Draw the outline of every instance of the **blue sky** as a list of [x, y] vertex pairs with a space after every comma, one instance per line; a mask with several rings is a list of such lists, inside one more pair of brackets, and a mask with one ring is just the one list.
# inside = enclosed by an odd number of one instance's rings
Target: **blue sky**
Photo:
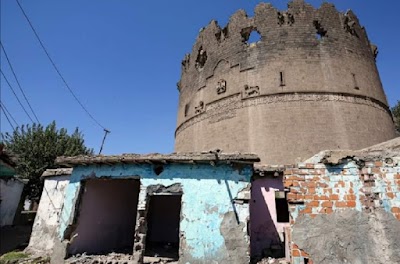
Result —
[[[236, 10], [245, 9], [250, 16], [259, 1], [246, 0], [160, 1], [106, 0], [71, 0], [65, 1], [43, 0], [20, 0], [46, 47], [71, 87], [91, 113], [106, 127], [111, 130], [104, 147], [103, 154], [165, 152], [172, 152], [178, 100], [176, 84], [180, 77], [180, 64], [185, 53], [190, 52], [200, 28], [207, 25], [211, 19], [216, 19], [222, 27]], [[59, 127], [66, 127], [71, 133], [75, 127], [79, 127], [85, 135], [86, 144], [98, 151], [104, 132], [83, 111], [68, 92], [48, 61], [14, 0], [1, 0], [1, 38], [22, 86], [41, 122], [45, 125], [55, 119]], [[400, 97], [399, 87], [400, 73], [400, 38], [397, 20], [400, 0], [371, 1], [347, 0], [332, 0], [341, 12], [352, 8], [366, 28], [371, 41], [379, 46], [378, 67], [389, 102], [393, 106]], [[2, 77], [1, 84], [1, 99], [19, 124], [28, 124], [29, 120], [20, 107]], [[18, 89], [2, 53], [1, 66], [14, 88]], [[12, 130], [2, 114], [0, 129], [3, 132]], [[280, 9], [286, 9], [287, 1], [270, 1]], [[308, 1], [317, 8], [324, 1]]]

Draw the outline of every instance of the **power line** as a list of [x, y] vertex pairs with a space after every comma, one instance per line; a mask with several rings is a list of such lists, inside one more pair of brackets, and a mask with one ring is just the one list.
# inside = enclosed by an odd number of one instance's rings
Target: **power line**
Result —
[[6, 111], [4, 110], [3, 105], [0, 105], [0, 108], [3, 109], [3, 112], [8, 122], [12, 128], [14, 132], [15, 129], [10, 120], [8, 116], [7, 115]]
[[13, 74], [18, 86], [20, 90], [23, 95], [24, 98], [33, 114], [37, 122], [40, 123], [40, 122], [29, 101], [23, 89], [22, 88], [14, 70], [7, 54], [4, 46], [0, 40], [0, 45], [4, 53], [9, 66]]
[[97, 121], [94, 117], [83, 104], [78, 98], [70, 87], [58, 68], [45, 47], [29, 18], [22, 7], [18, 0], [16, 0], [17, 3], [22, 13], [26, 19], [30, 26], [33, 32], [40, 44], [47, 57], [63, 82], [68, 90], [77, 102], [90, 118], [99, 126], [104, 130], [108, 130], [103, 126], [101, 125], [99, 121]]
[[34, 122], [33, 120], [19, 99], [15, 91], [10, 83], [6, 77], [1, 69], [0, 68], [0, 73], [1, 73], [3, 77], [6, 81], [8, 85], [12, 91], [17, 100], [24, 111], [31, 121], [33, 124]]
[[2, 107], [3, 111], [5, 111], [14, 122], [14, 123], [16, 126], [17, 128], [18, 126], [18, 124], [14, 118], [8, 110], [3, 102], [0, 100], [0, 107]]

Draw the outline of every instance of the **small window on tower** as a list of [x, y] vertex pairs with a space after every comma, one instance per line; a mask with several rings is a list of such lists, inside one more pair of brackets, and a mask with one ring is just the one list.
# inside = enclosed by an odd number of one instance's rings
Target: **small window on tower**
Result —
[[359, 90], [359, 87], [357, 81], [356, 76], [353, 72], [352, 75], [353, 81], [354, 89]]
[[184, 111], [184, 115], [186, 118], [189, 112], [189, 109], [190, 105], [188, 104], [186, 104], [185, 107]]
[[284, 73], [285, 72], [281, 71], [279, 76], [280, 80], [280, 86], [285, 86], [285, 78]]

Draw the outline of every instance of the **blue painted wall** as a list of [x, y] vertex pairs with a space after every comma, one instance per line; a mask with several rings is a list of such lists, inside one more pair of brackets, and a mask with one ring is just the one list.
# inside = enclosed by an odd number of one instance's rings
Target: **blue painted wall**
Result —
[[[243, 189], [247, 187], [253, 172], [252, 165], [244, 165], [239, 169], [227, 164], [212, 166], [208, 164], [170, 164], [164, 165], [164, 170], [160, 175], [156, 175], [151, 164], [121, 164], [113, 166], [97, 165], [75, 167], [68, 186], [66, 192], [62, 214], [62, 219], [69, 219], [73, 211], [82, 180], [89, 178], [103, 177], [120, 178], [139, 178], [142, 186], [159, 184], [167, 186], [180, 182], [183, 190], [181, 214], [180, 232], [185, 238], [185, 246], [181, 249], [186, 259], [199, 260], [201, 264], [205, 260], [217, 260], [223, 258], [226, 253], [225, 239], [220, 230], [221, 224], [226, 213], [236, 211], [242, 224], [244, 224], [243, 237], [238, 239], [247, 240], [245, 220], [249, 217], [248, 205], [234, 205], [231, 200]], [[59, 236], [62, 240], [68, 223], [60, 222]]]

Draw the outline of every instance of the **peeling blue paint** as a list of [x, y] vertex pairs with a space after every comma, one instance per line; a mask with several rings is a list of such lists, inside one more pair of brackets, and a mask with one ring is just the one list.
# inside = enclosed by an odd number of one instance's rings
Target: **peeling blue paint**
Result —
[[[170, 164], [164, 165], [164, 170], [160, 175], [156, 175], [151, 164], [133, 164], [125, 165], [121, 164], [112, 166], [96, 165], [75, 167], [72, 174], [70, 183], [67, 187], [62, 214], [63, 219], [69, 219], [74, 210], [74, 206], [76, 202], [82, 180], [90, 178], [109, 177], [114, 179], [123, 178], [139, 178], [142, 186], [148, 186], [158, 184], [168, 186], [179, 182], [183, 190], [181, 214], [180, 232], [184, 235], [186, 243], [185, 254], [189, 254], [193, 259], [221, 259], [221, 252], [225, 251], [225, 241], [220, 231], [220, 227], [225, 214], [236, 210], [242, 222], [249, 215], [248, 207], [242, 206], [235, 208], [230, 196], [234, 199], [239, 192], [248, 185], [253, 172], [252, 165], [245, 165], [239, 170], [227, 164], [213, 166], [206, 164]], [[68, 224], [64, 222], [60, 223], [59, 238], [62, 239]], [[248, 208], [245, 212], [243, 208]]]

